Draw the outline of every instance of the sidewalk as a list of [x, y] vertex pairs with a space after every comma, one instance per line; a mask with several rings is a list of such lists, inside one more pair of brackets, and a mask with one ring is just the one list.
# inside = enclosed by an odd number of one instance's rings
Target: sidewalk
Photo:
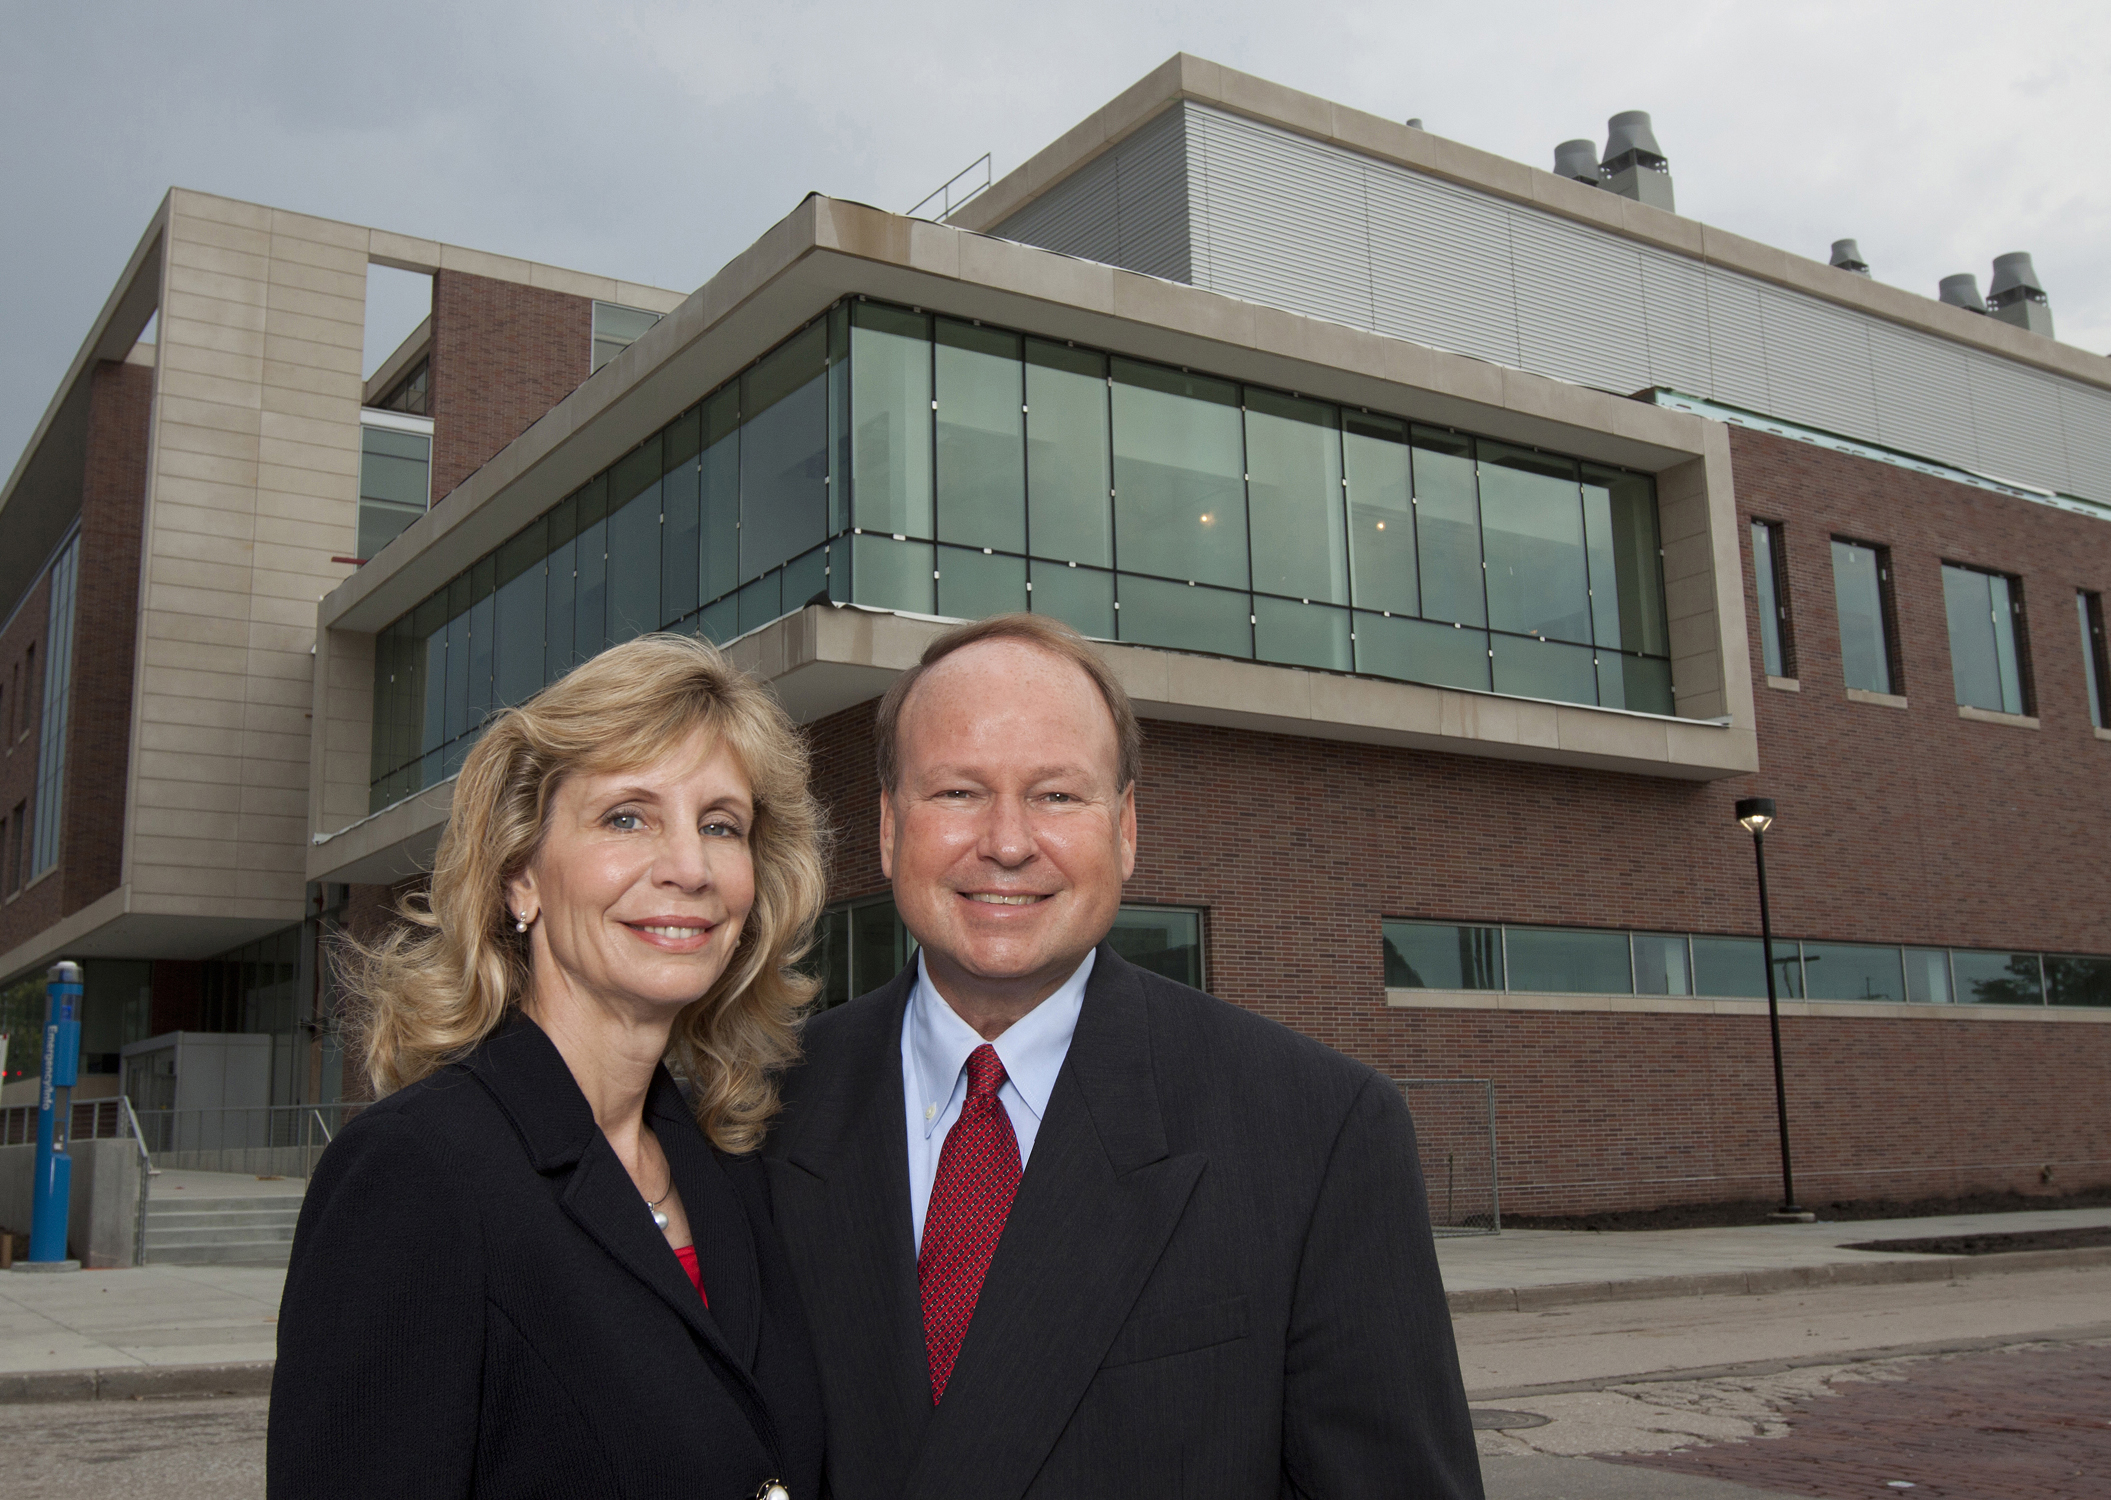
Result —
[[1963, 1279], [1995, 1274], [2081, 1265], [2111, 1264], [2111, 1247], [1962, 1256], [1843, 1249], [1846, 1244], [1868, 1241], [2111, 1226], [2111, 1208], [1705, 1229], [1615, 1232], [1508, 1230], [1497, 1236], [1440, 1238], [1436, 1246], [1453, 1314], [1518, 1310], [1601, 1301], [1685, 1295], [1736, 1295], [1810, 1286]]
[[[1636, 1232], [1506, 1231], [1500, 1236], [1440, 1239], [1437, 1251], [1454, 1314], [1517, 1311], [1572, 1304], [1675, 1296], [1728, 1295], [1812, 1286], [1962, 1279], [2080, 1265], [2111, 1265], [2111, 1247], [1965, 1257], [1844, 1250], [1851, 1241], [2111, 1225], [2109, 1208], [1909, 1220]], [[137, 1269], [50, 1275], [0, 1275], [0, 1401], [267, 1390], [284, 1272], [276, 1267], [150, 1266]]]

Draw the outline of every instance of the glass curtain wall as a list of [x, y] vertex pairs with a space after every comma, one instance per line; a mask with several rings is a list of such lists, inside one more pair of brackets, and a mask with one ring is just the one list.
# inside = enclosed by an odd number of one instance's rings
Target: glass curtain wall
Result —
[[650, 629], [676, 629], [723, 642], [817, 600], [960, 618], [1024, 609], [1055, 615], [1094, 638], [1661, 714], [1674, 712], [1653, 482], [1646, 476], [886, 303], [856, 299], [837, 305], [382, 632], [377, 644], [372, 803], [375, 810], [454, 773], [489, 712], [517, 703], [596, 651]]

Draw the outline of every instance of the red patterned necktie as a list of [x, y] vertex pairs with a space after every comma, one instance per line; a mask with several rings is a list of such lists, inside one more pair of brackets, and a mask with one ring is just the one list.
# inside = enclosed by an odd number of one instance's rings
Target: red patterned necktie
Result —
[[968, 1094], [960, 1115], [945, 1139], [927, 1211], [918, 1269], [934, 1406], [942, 1397], [974, 1311], [987, 1270], [999, 1240], [1021, 1176], [1020, 1154], [1011, 1121], [997, 1094], [1007, 1076], [994, 1048], [985, 1042], [967, 1059]]

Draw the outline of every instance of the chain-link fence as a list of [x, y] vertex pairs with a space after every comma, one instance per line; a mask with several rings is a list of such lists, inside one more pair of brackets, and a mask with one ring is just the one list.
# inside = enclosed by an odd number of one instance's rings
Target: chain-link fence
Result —
[[1471, 1079], [1398, 1079], [1413, 1118], [1433, 1232], [1438, 1236], [1500, 1233], [1501, 1224], [1495, 1114], [1495, 1089], [1491, 1080]]

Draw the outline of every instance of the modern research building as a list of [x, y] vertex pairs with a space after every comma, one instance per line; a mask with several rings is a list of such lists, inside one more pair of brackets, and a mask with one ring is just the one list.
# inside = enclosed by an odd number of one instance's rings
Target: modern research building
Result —
[[[834, 1000], [890, 975], [908, 951], [879, 870], [871, 731], [875, 699], [946, 621], [1031, 608], [1100, 638], [1147, 721], [1139, 863], [1116, 939], [1129, 953], [1405, 1078], [1493, 1081], [1505, 1208], [1543, 1214], [1764, 1197], [1778, 1180], [1757, 887], [1737, 798], [1777, 800], [1767, 843], [1789, 1106], [1802, 1196], [1819, 1202], [2111, 1185], [2111, 691], [2101, 596], [2111, 585], [2111, 360], [2059, 343], [2028, 258], [2004, 257], [1991, 284], [1922, 297], [1868, 279], [1851, 244], [1824, 264], [1683, 219], [1647, 118], [1617, 117], [1609, 145], [1567, 142], [1550, 173], [1180, 55], [939, 222], [813, 195], [688, 297], [179, 191], [171, 193], [0, 502], [0, 650], [11, 674], [1, 978], [82, 956], [97, 1055], [177, 1028], [270, 1033], [279, 1103], [342, 1089], [323, 940], [338, 923], [370, 923], [431, 858], [458, 766], [487, 718], [613, 642], [664, 629], [721, 641], [807, 724], [840, 838], [821, 959]], [[370, 381], [357, 368], [367, 262], [432, 272], [432, 317]]]

